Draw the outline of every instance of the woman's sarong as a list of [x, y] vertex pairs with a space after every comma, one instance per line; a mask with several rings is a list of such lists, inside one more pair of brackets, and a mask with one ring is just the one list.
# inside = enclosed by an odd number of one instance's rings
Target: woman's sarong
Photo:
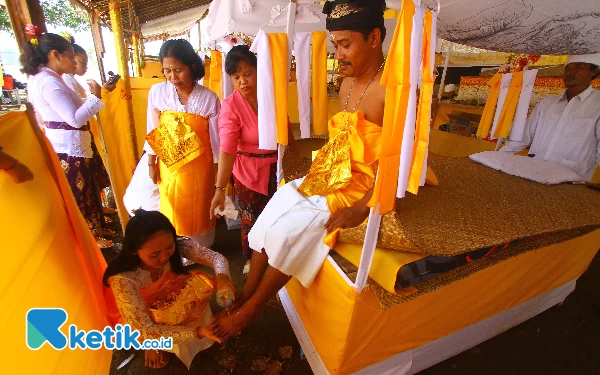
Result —
[[160, 211], [167, 216], [176, 229], [178, 235], [185, 236], [191, 236], [212, 230], [215, 225], [215, 219], [210, 220], [210, 205], [214, 192], [214, 170], [210, 140], [208, 120], [201, 116], [183, 112], [165, 111], [160, 114], [160, 125], [145, 138], [159, 158], [160, 178], [159, 188], [160, 194]]
[[250, 248], [248, 240], [248, 234], [252, 228], [258, 217], [262, 212], [269, 201], [273, 196], [277, 189], [276, 173], [277, 169], [277, 163], [270, 164], [270, 171], [268, 191], [269, 195], [267, 196], [248, 188], [234, 176], [234, 182], [235, 194], [238, 199], [241, 217], [241, 229], [242, 251], [247, 260], [251, 258], [254, 251]]
[[[99, 230], [104, 224], [101, 197], [101, 190], [111, 185], [110, 181], [102, 160], [102, 159], [92, 139], [91, 147], [93, 152], [93, 157], [89, 158], [73, 156], [63, 153], [58, 153], [61, 165], [65, 173], [77, 204], [88, 225], [91, 230]], [[86, 124], [80, 128], [75, 128], [63, 122], [45, 122], [47, 128], [89, 132], [89, 128]]]

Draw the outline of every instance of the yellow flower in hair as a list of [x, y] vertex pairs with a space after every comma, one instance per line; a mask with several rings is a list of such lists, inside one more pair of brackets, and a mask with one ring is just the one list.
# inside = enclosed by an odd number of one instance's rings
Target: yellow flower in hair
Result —
[[31, 38], [30, 40], [30, 44], [36, 46], [36, 47], [39, 46], [39, 42], [37, 38], [33, 37], [35, 38]]

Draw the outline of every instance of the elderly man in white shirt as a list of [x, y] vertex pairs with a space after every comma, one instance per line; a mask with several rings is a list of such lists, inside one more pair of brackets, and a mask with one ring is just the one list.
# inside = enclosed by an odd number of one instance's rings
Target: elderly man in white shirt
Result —
[[600, 91], [591, 88], [591, 81], [600, 74], [600, 54], [586, 55], [570, 56], [565, 67], [564, 79], [566, 91], [562, 94], [546, 98], [539, 103], [529, 117], [526, 124], [524, 133], [521, 141], [510, 140], [500, 151], [513, 153], [518, 152], [530, 145], [529, 155], [563, 165], [581, 176], [582, 180], [590, 181], [597, 166], [600, 162]]

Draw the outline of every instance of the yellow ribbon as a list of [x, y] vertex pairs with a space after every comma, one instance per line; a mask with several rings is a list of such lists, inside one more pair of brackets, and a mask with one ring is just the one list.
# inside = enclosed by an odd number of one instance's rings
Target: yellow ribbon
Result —
[[276, 116], [276, 134], [278, 143], [284, 145], [288, 145], [288, 117], [287, 90], [289, 78], [288, 75], [288, 58], [287, 37], [287, 33], [269, 33], [268, 37], [271, 54], [274, 89]]
[[487, 138], [494, 118], [495, 110], [499, 95], [502, 76], [503, 74], [497, 73], [486, 83], [491, 87], [482, 116], [478, 130], [476, 136], [482, 138]]
[[218, 51], [211, 51], [210, 77], [209, 78], [209, 89], [216, 93], [218, 97], [222, 100], [221, 95], [222, 68], [222, 54]]
[[420, 93], [419, 106], [417, 116], [417, 124], [415, 134], [415, 143], [413, 149], [412, 165], [409, 177], [407, 191], [417, 195], [420, 184], [428, 148], [433, 86], [434, 82], [433, 72], [431, 68], [431, 48], [432, 38], [432, 23], [433, 15], [431, 11], [425, 13], [424, 24], [422, 50], [423, 57], [422, 82]]
[[410, 88], [410, 58], [411, 33], [413, 22], [413, 18], [416, 8], [412, 0], [403, 0], [401, 13], [394, 34], [387, 60], [380, 84], [387, 86], [386, 91], [382, 139], [382, 147], [379, 162], [378, 176], [369, 206], [374, 207], [379, 203], [381, 215], [391, 212], [394, 208], [400, 158], [400, 153], [408, 104]]
[[513, 73], [512, 79], [507, 94], [499, 119], [498, 124], [493, 135], [496, 138], [507, 138], [509, 134], [514, 118], [522, 87], [524, 72], [522, 71]]

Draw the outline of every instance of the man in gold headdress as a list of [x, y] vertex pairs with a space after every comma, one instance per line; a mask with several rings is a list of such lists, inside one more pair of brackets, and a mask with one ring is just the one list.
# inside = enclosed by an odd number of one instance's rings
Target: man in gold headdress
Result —
[[270, 201], [249, 234], [250, 247], [256, 252], [252, 258], [250, 274], [243, 291], [227, 314], [220, 314], [213, 323], [215, 333], [224, 339], [238, 332], [259, 316], [265, 303], [294, 276], [306, 287], [310, 286], [334, 244], [339, 229], [358, 226], [367, 219], [369, 211], [367, 203], [371, 196], [376, 174], [384, 110], [385, 87], [379, 84], [384, 63], [382, 44], [386, 32], [383, 15], [386, 1], [352, 0], [326, 1], [323, 12], [327, 14], [326, 26], [336, 51], [340, 72], [344, 77], [340, 91], [339, 111], [328, 123], [330, 140], [319, 152], [305, 178], [292, 181], [280, 189]]

